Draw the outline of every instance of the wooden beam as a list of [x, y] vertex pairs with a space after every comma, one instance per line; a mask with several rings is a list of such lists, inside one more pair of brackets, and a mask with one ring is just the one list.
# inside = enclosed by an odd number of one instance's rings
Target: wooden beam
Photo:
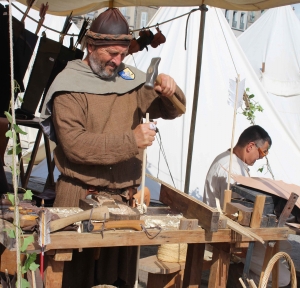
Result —
[[182, 213], [184, 217], [192, 219], [198, 219], [200, 226], [204, 229], [210, 232], [214, 232], [218, 231], [218, 224], [220, 216], [220, 212], [217, 211], [217, 209], [212, 208], [204, 203], [178, 190], [167, 184], [162, 184], [160, 192], [160, 200], [161, 202]]
[[[128, 246], [157, 245], [167, 243], [203, 243], [226, 242], [230, 243], [254, 241], [248, 237], [239, 234], [229, 229], [223, 229], [213, 233], [210, 233], [198, 228], [197, 230], [175, 230], [177, 231], [168, 230], [162, 231], [156, 236], [151, 239], [142, 231], [125, 232], [123, 231], [104, 231], [104, 238], [98, 233], [80, 233], [73, 231], [62, 231], [51, 234], [51, 243], [46, 246], [46, 250], [55, 249], [72, 249], [98, 247]], [[292, 231], [287, 227], [283, 227], [281, 228], [269, 228], [247, 229], [248, 231], [256, 234], [266, 241], [273, 240], [287, 240], [289, 232]], [[149, 229], [148, 231], [151, 235], [155, 235], [158, 231], [155, 229]], [[36, 249], [33, 244], [29, 244], [28, 251], [35, 251]]]

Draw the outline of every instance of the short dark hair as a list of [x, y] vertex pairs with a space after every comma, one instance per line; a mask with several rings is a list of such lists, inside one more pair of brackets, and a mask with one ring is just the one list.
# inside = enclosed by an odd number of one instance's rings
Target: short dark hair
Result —
[[[240, 136], [236, 145], [240, 147], [245, 147], [248, 143], [253, 142], [261, 146], [267, 141], [271, 147], [272, 143], [272, 141], [270, 136], [269, 135], [263, 128], [258, 125], [253, 125], [244, 130]], [[258, 143], [261, 142], [263, 143]]]

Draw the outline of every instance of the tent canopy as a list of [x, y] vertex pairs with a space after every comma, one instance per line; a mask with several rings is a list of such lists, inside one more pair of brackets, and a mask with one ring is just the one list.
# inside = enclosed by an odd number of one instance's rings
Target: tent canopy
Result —
[[[96, 0], [50, 0], [46, 1], [42, 0], [37, 0], [34, 4], [33, 8], [39, 11], [40, 5], [48, 1], [49, 7], [48, 13], [60, 16], [68, 16], [73, 10], [73, 15], [83, 15], [89, 12], [108, 7], [117, 7], [140, 6], [178, 7], [185, 6], [199, 6], [202, 4], [209, 5], [215, 7], [233, 10], [256, 11], [285, 5], [298, 3], [300, 0], [226, 0], [228, 1], [220, 0], [188, 0], [184, 1], [178, 0], [142, 0], [138, 1], [134, 0], [120, 0], [116, 1]], [[26, 0], [17, 0], [20, 2], [26, 5]]]
[[[203, 191], [206, 174], [214, 158], [219, 154], [230, 148], [233, 113], [233, 109], [227, 104], [229, 84], [229, 79], [234, 79], [239, 74], [241, 80], [246, 79], [246, 86], [255, 96], [254, 100], [258, 102], [264, 109], [263, 113], [256, 113], [255, 123], [266, 129], [272, 138], [273, 144], [268, 157], [275, 179], [300, 185], [299, 178], [300, 168], [298, 164], [300, 160], [300, 150], [291, 133], [287, 130], [254, 71], [243, 52], [224, 15], [220, 9], [208, 8], [204, 34], [202, 71], [200, 79], [199, 98], [197, 109], [197, 116], [191, 172], [189, 194], [201, 199]], [[158, 68], [159, 72], [171, 75], [184, 92], [187, 98], [187, 110], [185, 115], [172, 121], [158, 119], [157, 125], [160, 132], [152, 146], [147, 149], [147, 172], [182, 191], [185, 184], [185, 171], [188, 147], [188, 138], [190, 130], [194, 88], [195, 84], [195, 73], [199, 25], [200, 12], [196, 11], [190, 15], [186, 34], [186, 16], [177, 19], [160, 26], [161, 31], [166, 37], [166, 42], [156, 48], [149, 47], [148, 51], [144, 50], [129, 56], [125, 59], [125, 63], [135, 66], [141, 70], [146, 71], [153, 57], [162, 57]], [[168, 8], [164, 7], [159, 9], [149, 24], [161, 23], [170, 18], [174, 18], [191, 11], [193, 7]], [[251, 123], [238, 110], [235, 135], [235, 144], [238, 137]], [[256, 171], [267, 163], [264, 158], [251, 167], [251, 176], [271, 177], [264, 166], [263, 174]], [[146, 184], [150, 189], [152, 198], [159, 197], [159, 186], [151, 180], [146, 178]], [[163, 154], [166, 155], [168, 166], [163, 158]], [[159, 153], [162, 145], [164, 153]], [[185, 37], [187, 50], [184, 49]]]

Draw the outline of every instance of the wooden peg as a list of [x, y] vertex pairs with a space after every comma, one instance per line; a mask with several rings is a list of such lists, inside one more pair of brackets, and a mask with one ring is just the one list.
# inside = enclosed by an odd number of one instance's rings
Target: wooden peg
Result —
[[224, 190], [224, 196], [223, 207], [223, 211], [226, 211], [226, 204], [231, 202], [232, 194], [232, 190]]

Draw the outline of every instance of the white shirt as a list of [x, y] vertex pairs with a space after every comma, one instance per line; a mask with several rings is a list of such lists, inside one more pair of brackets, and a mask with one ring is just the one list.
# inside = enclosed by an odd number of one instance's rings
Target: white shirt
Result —
[[[203, 202], [214, 208], [217, 207], [216, 201], [219, 201], [220, 205], [223, 205], [224, 194], [224, 190], [227, 190], [228, 173], [229, 169], [230, 161], [230, 148], [216, 157], [211, 166], [207, 174], [205, 182], [203, 198]], [[232, 166], [231, 173], [248, 177], [250, 176], [249, 171], [248, 165], [239, 158], [234, 154], [232, 156]], [[234, 183], [233, 178], [229, 182]]]

